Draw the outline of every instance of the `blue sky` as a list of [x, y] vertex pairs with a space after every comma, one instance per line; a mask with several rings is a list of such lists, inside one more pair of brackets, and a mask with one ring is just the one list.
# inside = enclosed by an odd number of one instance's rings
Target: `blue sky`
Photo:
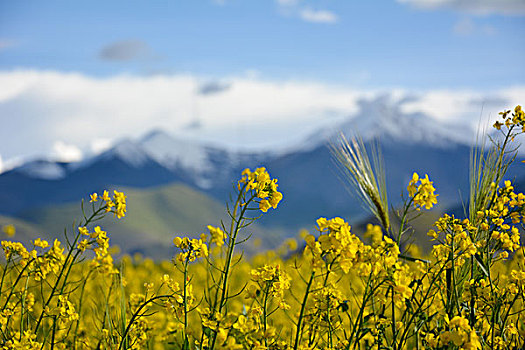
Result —
[[[142, 116], [127, 114], [133, 120], [128, 127], [118, 131], [119, 118], [100, 135], [99, 144], [109, 144], [119, 137], [136, 136], [149, 127], [163, 127], [175, 133], [197, 116], [203, 123], [203, 138], [252, 120], [280, 120], [283, 133], [300, 120], [313, 128], [324, 120], [331, 122], [354, 111], [355, 100], [373, 93], [391, 93], [418, 94], [429, 110], [456, 96], [483, 99], [490, 95], [508, 103], [515, 101], [525, 83], [525, 0], [385, 0], [363, 1], [324, 0], [313, 1], [299, 0], [93, 1], [86, 2], [66, 1], [0, 1], [0, 91], [0, 117], [5, 131], [0, 133], [0, 155], [4, 160], [54, 151], [58, 142], [85, 152], [91, 140], [79, 138], [75, 130], [88, 118], [100, 129], [124, 100], [144, 98]], [[41, 124], [50, 124], [49, 136], [43, 137], [29, 126], [38, 117]], [[16, 128], [33, 141], [25, 143], [10, 139], [8, 128]], [[159, 81], [167, 78], [165, 89], [172, 89], [172, 94], [166, 93], [165, 101], [148, 95], [148, 91], [165, 91]], [[298, 108], [300, 100], [319, 97], [319, 106], [305, 100], [305, 109]], [[275, 108], [265, 108], [276, 96], [284, 96]], [[445, 107], [434, 115], [442, 118], [454, 108]], [[113, 101], [108, 101], [96, 91], [107, 89]], [[245, 106], [231, 106], [242, 95]], [[80, 100], [85, 95], [93, 103], [88, 106]], [[63, 121], [67, 116], [71, 131], [63, 127]], [[458, 110], [465, 109], [465, 105], [456, 100]], [[109, 113], [99, 121], [99, 113]], [[91, 109], [93, 104], [101, 106], [98, 110]], [[117, 86], [120, 92], [113, 91], [110, 86]], [[261, 109], [264, 113], [249, 113]], [[472, 112], [479, 115], [479, 107]]]
[[[1, 50], [0, 69], [10, 69], [24, 67], [82, 72], [92, 75], [110, 75], [125, 72], [136, 74], [187, 72], [215, 76], [257, 71], [268, 77], [282, 79], [313, 79], [368, 87], [401, 86], [421, 88], [456, 87], [497, 87], [522, 82], [525, 77], [525, 66], [522, 62], [525, 55], [525, 21], [523, 16], [502, 14], [496, 12], [480, 15], [463, 10], [450, 8], [426, 10], [392, 0], [356, 1], [314, 1], [306, 2], [280, 1], [225, 1], [221, 3], [210, 1], [92, 1], [86, 2], [64, 1], [44, 1], [2, 2], [0, 10], [0, 34], [3, 41], [12, 45]], [[100, 55], [102, 48], [126, 41], [137, 45], [135, 55], [130, 51], [128, 59], [104, 59]], [[306, 10], [315, 13], [331, 13], [333, 17], [317, 23], [300, 16]]]

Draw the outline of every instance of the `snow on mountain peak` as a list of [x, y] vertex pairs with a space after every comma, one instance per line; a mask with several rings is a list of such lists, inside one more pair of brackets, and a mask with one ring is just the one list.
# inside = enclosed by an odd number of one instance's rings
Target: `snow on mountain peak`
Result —
[[124, 139], [113, 147], [112, 153], [120, 158], [132, 166], [139, 167], [147, 162], [148, 158], [147, 154], [140, 144], [128, 139]]
[[205, 146], [201, 145], [194, 141], [175, 138], [163, 131], [159, 130], [155, 130], [140, 140], [140, 144], [149, 156], [160, 164], [169, 169], [173, 169], [177, 167], [181, 167], [185, 169], [189, 169], [198, 173], [202, 173], [210, 167], [210, 163]]
[[69, 170], [75, 170], [89, 166], [99, 160], [103, 160], [117, 158], [131, 166], [136, 167], [140, 167], [146, 163], [150, 159], [140, 144], [132, 140], [126, 138], [121, 140], [109, 149], [99, 154], [75, 163], [70, 163]]
[[455, 125], [448, 125], [442, 122], [436, 120], [421, 112], [415, 113], [404, 113], [402, 107], [407, 100], [393, 101], [390, 96], [382, 96], [372, 100], [361, 100], [359, 103], [360, 108], [359, 112], [341, 126], [341, 130], [345, 133], [352, 134], [359, 134], [364, 140], [368, 140], [376, 138], [384, 138], [391, 139], [408, 143], [425, 143], [440, 147], [446, 147], [452, 144], [466, 144], [469, 140], [465, 137], [465, 133], [470, 131], [467, 126], [462, 128]]
[[25, 175], [32, 178], [48, 180], [56, 180], [61, 179], [65, 177], [66, 173], [65, 169], [59, 164], [55, 162], [44, 160], [34, 160], [26, 163], [16, 169], [16, 171]]

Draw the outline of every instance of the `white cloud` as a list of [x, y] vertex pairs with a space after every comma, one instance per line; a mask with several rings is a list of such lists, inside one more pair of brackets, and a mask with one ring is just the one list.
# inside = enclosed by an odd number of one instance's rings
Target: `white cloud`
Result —
[[[202, 96], [197, 93], [203, 78], [181, 74], [177, 75], [135, 76], [122, 75], [104, 78], [96, 78], [80, 74], [49, 71], [20, 70], [0, 72], [0, 147], [4, 159], [26, 154], [51, 153], [56, 139], [68, 145], [74, 145], [85, 151], [104, 149], [104, 142], [95, 140], [114, 140], [124, 136], [137, 137], [154, 128], [162, 128], [172, 132], [180, 131], [197, 117], [206, 130], [228, 128], [260, 122], [269, 125], [279, 125], [283, 120], [296, 124], [322, 117], [326, 110], [336, 111], [341, 115], [346, 115], [355, 110], [355, 102], [359, 94], [352, 89], [312, 82], [278, 81], [269, 81], [250, 76], [224, 77], [231, 87], [218, 94]], [[272, 135], [266, 135], [269, 142], [277, 139]], [[247, 132], [254, 131], [247, 127]]]
[[304, 8], [299, 12], [300, 18], [308, 22], [317, 23], [338, 23], [338, 16], [334, 13], [330, 11], [324, 10], [314, 10], [310, 8]]
[[430, 10], [445, 8], [473, 14], [480, 15], [500, 14], [503, 15], [517, 15], [515, 16], [525, 15], [525, 1], [521, 0], [396, 0], [400, 3], [411, 5], [415, 7]]
[[301, 6], [301, 0], [275, 0], [278, 6], [280, 14], [284, 16], [291, 17], [297, 17], [304, 21], [312, 23], [326, 23], [330, 24], [337, 23], [339, 19], [338, 15], [333, 12], [328, 10], [318, 9], [315, 10], [310, 7], [306, 6]]
[[77, 146], [60, 141], [55, 141], [53, 145], [53, 149], [52, 158], [59, 161], [68, 162], [77, 161], [81, 160], [83, 155], [81, 150]]
[[428, 91], [417, 94], [415, 99], [404, 104], [402, 108], [403, 112], [407, 113], [412, 112], [422, 112], [440, 120], [452, 123], [468, 124], [475, 130], [480, 121], [485, 122], [494, 121], [500, 111], [511, 108], [523, 102], [523, 96], [525, 96], [525, 86], [517, 86], [513, 87], [491, 91], [482, 92], [471, 90], [440, 90]]
[[[222, 77], [231, 87], [219, 93], [203, 96], [198, 94], [199, 84], [207, 79], [190, 75], [140, 76], [123, 75], [103, 78], [97, 78], [79, 74], [30, 70], [0, 71], [0, 144], [5, 167], [16, 157], [54, 154], [62, 159], [75, 159], [86, 153], [96, 153], [107, 149], [113, 141], [123, 137], [139, 137], [156, 127], [181, 135], [245, 148], [258, 146], [275, 147], [323, 125], [330, 125], [357, 112], [359, 100], [372, 98], [380, 94], [387, 93], [400, 100], [415, 96], [402, 104], [406, 112], [421, 111], [441, 120], [451, 121], [459, 119], [473, 124], [477, 123], [482, 107], [494, 114], [501, 110], [523, 102], [525, 86], [483, 92], [471, 90], [438, 90], [422, 92], [398, 89], [394, 91], [357, 90], [351, 87], [304, 81], [276, 81], [255, 77], [238, 76]], [[203, 127], [187, 131], [187, 126], [197, 120]]]

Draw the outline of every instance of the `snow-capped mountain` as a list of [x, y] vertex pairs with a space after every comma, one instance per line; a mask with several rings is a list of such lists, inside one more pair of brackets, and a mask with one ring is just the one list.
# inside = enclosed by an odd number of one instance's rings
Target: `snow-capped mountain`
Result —
[[469, 126], [457, 123], [453, 125], [437, 120], [421, 112], [413, 113], [407, 113], [402, 110], [407, 100], [394, 101], [390, 95], [384, 95], [371, 100], [362, 100], [358, 102], [359, 112], [351, 116], [339, 125], [323, 133], [316, 138], [321, 143], [332, 140], [342, 132], [348, 137], [359, 136], [366, 142], [375, 139], [385, 142], [399, 142], [409, 144], [422, 144], [439, 148], [448, 148], [455, 145], [470, 145], [473, 140], [474, 133]]
[[[243, 169], [247, 167], [267, 166], [271, 175], [279, 179], [279, 186], [285, 197], [278, 211], [262, 221], [269, 225], [296, 227], [314, 222], [317, 216], [358, 215], [362, 210], [359, 203], [347, 193], [328, 146], [328, 142], [336, 142], [340, 131], [348, 135], [359, 133], [366, 143], [377, 138], [382, 145], [390, 197], [395, 203], [413, 172], [428, 173], [438, 189], [440, 202], [445, 205], [458, 204], [458, 191], [466, 198], [468, 191], [468, 177], [470, 146], [464, 139], [470, 140], [471, 130], [462, 129], [462, 138], [454, 132], [458, 127], [452, 128], [421, 113], [403, 113], [403, 101], [392, 101], [385, 97], [369, 101], [360, 101], [360, 111], [339, 125], [319, 130], [285, 152], [241, 152], [218, 146], [174, 136], [163, 131], [155, 130], [138, 139], [122, 139], [108, 150], [77, 163], [66, 164], [43, 161], [29, 163], [0, 175], [0, 214], [15, 215], [32, 207], [74, 201], [91, 192], [113, 186], [148, 188], [177, 182], [191, 187], [222, 202], [228, 199], [234, 183]], [[525, 174], [520, 168], [511, 174], [518, 179]]]
[[62, 163], [55, 162], [47, 160], [33, 160], [25, 163], [15, 169], [15, 171], [28, 177], [37, 179], [50, 180], [57, 180], [61, 179], [65, 177], [67, 173], [66, 164]]
[[198, 173], [202, 173], [210, 169], [211, 165], [209, 157], [209, 148], [192, 140], [186, 140], [178, 139], [161, 130], [154, 130], [143, 137], [139, 142], [146, 154], [160, 164], [169, 169], [173, 169], [184, 168]]
[[337, 140], [341, 132], [349, 136], [359, 135], [365, 141], [377, 139], [383, 142], [399, 142], [409, 144], [420, 144], [440, 148], [448, 148], [456, 144], [469, 145], [473, 138], [473, 132], [467, 127], [452, 126], [436, 120], [422, 113], [404, 113], [403, 107], [407, 100], [395, 101], [389, 94], [369, 100], [358, 101], [359, 111], [339, 124], [321, 128], [293, 145], [288, 144], [283, 148], [270, 149], [265, 151], [234, 151], [216, 144], [211, 145], [199, 140], [172, 135], [162, 130], [152, 130], [139, 139], [120, 139], [109, 149], [99, 154], [92, 155], [81, 161], [67, 164], [45, 160], [34, 160], [23, 164], [14, 170], [30, 177], [47, 180], [64, 178], [70, 172], [87, 167], [101, 160], [118, 159], [132, 167], [139, 168], [150, 162], [155, 162], [160, 166], [174, 172], [184, 172], [192, 176], [205, 187], [209, 177], [225, 168], [237, 167], [248, 159], [256, 158], [265, 161], [300, 152], [307, 152]]
[[102, 160], [119, 159], [130, 166], [138, 168], [145, 165], [150, 160], [150, 156], [139, 142], [129, 139], [123, 139], [116, 143], [114, 146], [98, 155], [87, 159], [77, 165], [77, 168], [85, 167]]

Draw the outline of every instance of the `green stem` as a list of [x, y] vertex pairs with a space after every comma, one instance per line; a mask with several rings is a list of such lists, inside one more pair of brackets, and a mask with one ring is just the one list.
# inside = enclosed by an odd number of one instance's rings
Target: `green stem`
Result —
[[183, 348], [185, 349], [189, 349], [189, 343], [187, 334], [188, 326], [188, 313], [187, 300], [188, 272], [188, 261], [186, 258], [186, 261], [184, 265], [184, 283], [183, 296], [184, 318], [184, 343]]
[[297, 327], [295, 338], [294, 350], [297, 350], [299, 345], [300, 340], [302, 333], [301, 331], [303, 318], [310, 289], [315, 275], [315, 271], [312, 271], [307, 285], [300, 312]]
[[133, 324], [138, 317], [142, 310], [144, 308], [153, 301], [164, 298], [170, 298], [173, 296], [169, 295], [159, 295], [161, 296], [156, 296], [151, 298], [143, 303], [135, 312], [132, 316], [122, 336], [118, 349], [121, 350], [129, 332]]
[[392, 286], [390, 290], [391, 292], [391, 297], [392, 325], [393, 336], [393, 340], [392, 347], [393, 345], [393, 350], [396, 350], [397, 342], [396, 320], [395, 313], [394, 291], [393, 287]]
[[14, 295], [16, 286], [23, 276], [24, 271], [29, 267], [34, 260], [33, 258], [32, 260], [27, 263], [18, 274], [17, 278], [13, 284], [12, 284], [10, 292], [7, 298], [6, 299], [4, 306], [2, 307], [2, 311], [6, 308], [9, 302], [10, 298]]
[[[69, 250], [64, 264], [63, 264], [58, 277], [47, 300], [43, 306], [42, 311], [36, 324], [34, 333], [37, 334], [39, 328], [45, 312], [46, 307], [48, 306], [55, 294], [57, 288], [67, 267], [68, 271], [64, 278], [62, 287], [61, 292], [62, 293], [70, 271], [73, 264], [76, 259], [82, 252], [75, 247], [81, 234], [79, 231], [76, 236], [74, 241]], [[101, 207], [93, 213], [85, 222], [82, 226], [86, 226], [103, 210], [105, 210], [105, 207]], [[76, 251], [72, 261], [71, 261], [69, 267], [68, 264], [72, 255], [73, 251]]]
[[[230, 241], [225, 269], [222, 287], [221, 294], [218, 311], [220, 313], [225, 304], [227, 297], [227, 287], [230, 273], [231, 263], [238, 233], [240, 228], [241, 222], [247, 209], [250, 202], [252, 201], [253, 197], [242, 207], [238, 220], [235, 220], [236, 224], [232, 235]], [[237, 206], [234, 212], [234, 217], [235, 217]], [[232, 227], [234, 221], [232, 219]]]
[[[25, 301], [26, 297], [28, 288], [29, 276], [26, 279], [25, 288], [24, 286], [24, 291], [21, 298], [21, 306], [20, 325], [20, 334], [23, 334], [24, 332], [24, 319]], [[29, 325], [29, 314], [28, 317], [28, 327]]]
[[51, 343], [51, 350], [54, 349], [55, 341], [56, 325], [56, 317], [57, 316], [53, 317], [53, 325]]
[[0, 295], [3, 294], [3, 286], [6, 274], [7, 274], [7, 270], [9, 263], [11, 260], [11, 255], [10, 255], [6, 262], [6, 264], [2, 274], [2, 277], [0, 283]]
[[73, 339], [74, 349], [78, 348], [77, 347], [77, 343], [78, 329], [79, 328], [81, 315], [83, 302], [83, 298], [86, 285], [92, 270], [90, 271], [89, 271], [86, 277], [83, 282], [80, 295], [79, 304], [78, 310], [79, 320], [77, 320], [74, 333], [74, 341]]
[[407, 218], [410, 207], [414, 200], [414, 197], [418, 194], [416, 193], [405, 206], [398, 234], [397, 238], [397, 242], [398, 246], [400, 246], [400, 242], [401, 236], [402, 235]]

